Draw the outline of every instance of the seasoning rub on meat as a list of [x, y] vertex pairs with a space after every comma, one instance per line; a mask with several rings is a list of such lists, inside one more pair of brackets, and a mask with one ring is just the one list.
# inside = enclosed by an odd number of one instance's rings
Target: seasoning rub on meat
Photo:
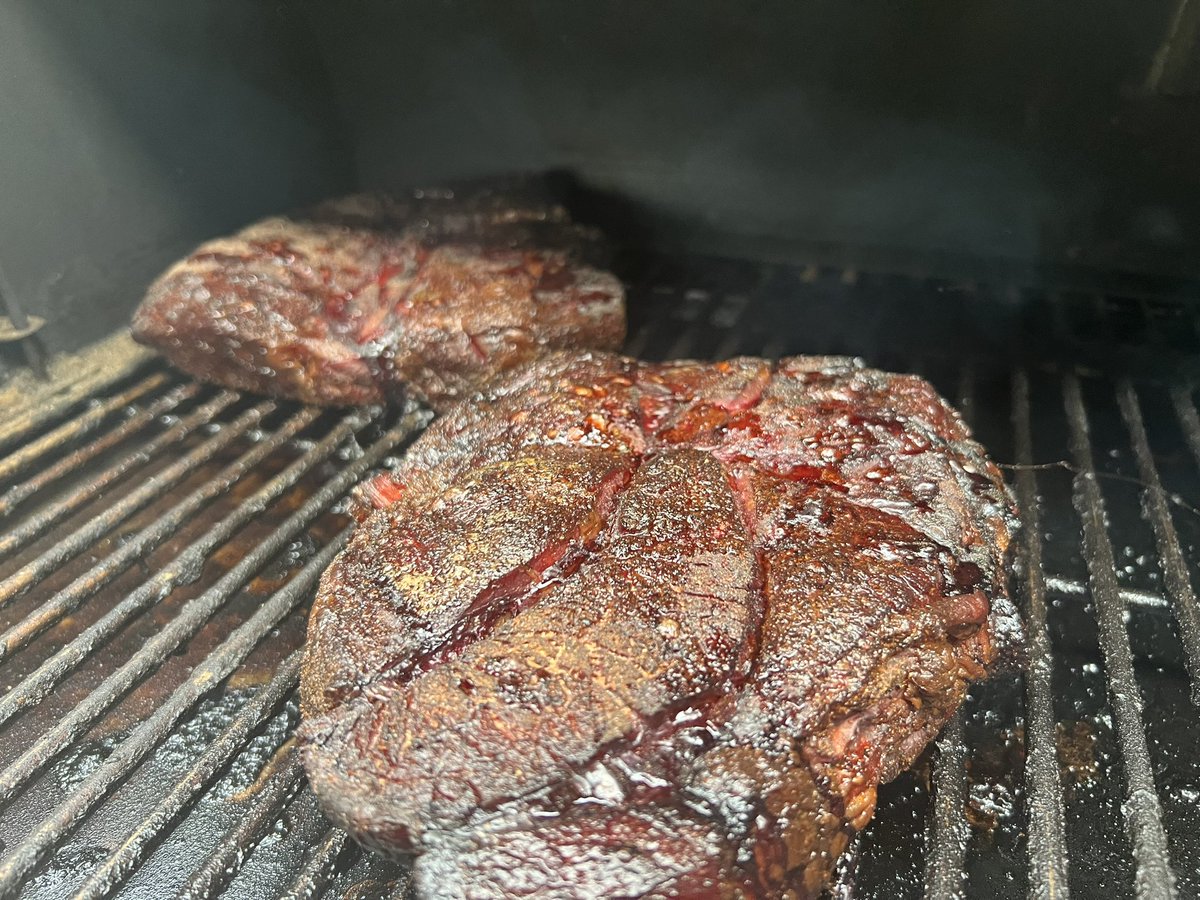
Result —
[[623, 287], [615, 277], [590, 263], [604, 259], [602, 242], [594, 231], [570, 222], [564, 209], [532, 190], [511, 188], [422, 192], [406, 198], [359, 196], [328, 202], [299, 216], [267, 218], [229, 236], [207, 242], [155, 280], [133, 319], [133, 334], [191, 375], [227, 386], [320, 404], [351, 405], [392, 401], [406, 391], [442, 410], [502, 372], [560, 348], [618, 348], [625, 334]]
[[842, 357], [651, 364], [602, 353], [560, 353], [510, 374], [440, 419], [414, 444], [398, 471], [367, 493], [391, 504], [369, 515], [324, 577], [311, 616], [302, 685], [302, 754], [311, 784], [328, 816], [363, 843], [391, 854], [413, 854], [423, 897], [814, 897], [820, 892], [849, 837], [872, 817], [877, 787], [908, 766], [959, 705], [969, 682], [984, 678], [1021, 634], [1006, 588], [1006, 558], [1015, 516], [1001, 476], [953, 410], [920, 378], [871, 370]]

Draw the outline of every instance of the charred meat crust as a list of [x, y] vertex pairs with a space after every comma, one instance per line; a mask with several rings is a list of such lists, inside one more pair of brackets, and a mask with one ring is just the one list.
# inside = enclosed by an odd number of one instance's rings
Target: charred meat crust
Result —
[[195, 376], [232, 387], [326, 405], [354, 405], [394, 401], [408, 391], [441, 410], [498, 374], [553, 350], [576, 348], [616, 349], [625, 332], [623, 288], [614, 276], [594, 266], [602, 244], [593, 232], [570, 223], [562, 209], [531, 193], [478, 190], [455, 198], [432, 192], [407, 198], [356, 196], [326, 203], [301, 215], [262, 220], [229, 237], [208, 241], [153, 282], [132, 321], [133, 336]]
[[1008, 619], [1006, 564], [1014, 511], [1002, 479], [955, 413], [921, 379], [878, 372], [837, 357], [652, 364], [600, 353], [557, 354], [511, 374], [433, 424], [388, 482], [369, 493], [391, 504], [369, 517], [323, 580], [312, 614], [302, 687], [304, 760], [314, 789], [331, 818], [367, 845], [392, 853], [418, 853], [418, 877], [427, 896], [816, 896], [852, 831], [870, 820], [877, 786], [907, 766], [959, 705], [969, 681], [984, 677], [1020, 627]]

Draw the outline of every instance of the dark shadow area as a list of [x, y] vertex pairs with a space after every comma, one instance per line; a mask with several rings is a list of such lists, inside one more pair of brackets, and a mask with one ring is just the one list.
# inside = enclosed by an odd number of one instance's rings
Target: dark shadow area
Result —
[[[371, 2], [255, 5], [132, 3], [113, 8], [54, 1], [15, 3], [0, 14], [0, 72], [8, 139], [0, 148], [0, 178], [8, 187], [0, 257], [27, 310], [49, 314], [44, 339], [53, 350], [75, 346], [121, 327], [147, 280], [190, 244], [253, 219], [351, 189], [391, 189], [508, 171], [573, 172], [572, 205], [624, 246], [656, 253], [695, 254], [1057, 288], [1064, 270], [1105, 283], [1113, 272], [1187, 279], [1200, 267], [1200, 172], [1194, 162], [1200, 119], [1196, 96], [1150, 96], [1140, 89], [1170, 19], [1172, 0], [1153, 0], [1132, 9], [1117, 0], [978, 7], [763, 2], [735, 13], [716, 3], [566, 5], [534, 0], [500, 6], [476, 0], [420, 5]], [[1187, 280], [1153, 288], [1160, 298], [1196, 296]]]

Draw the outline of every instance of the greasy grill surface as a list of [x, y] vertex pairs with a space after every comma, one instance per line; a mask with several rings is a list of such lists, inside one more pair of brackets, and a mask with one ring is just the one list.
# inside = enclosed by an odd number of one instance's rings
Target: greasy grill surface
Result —
[[[861, 897], [1040, 896], [1196, 896], [1200, 891], [1200, 718], [1189, 694], [1200, 671], [1200, 615], [1193, 590], [1200, 528], [1200, 424], [1190, 387], [1200, 356], [1200, 331], [1187, 306], [1125, 284], [1120, 295], [939, 282], [814, 267], [784, 268], [708, 260], [642, 260], [631, 268], [629, 354], [653, 357], [856, 353], [878, 368], [921, 373], [960, 405], [995, 460], [1023, 465], [1007, 473], [1021, 502], [1026, 546], [1017, 560], [1016, 594], [1031, 627], [1028, 675], [978, 688], [932, 752], [880, 794], [879, 813], [842, 865], [840, 895]], [[135, 373], [0, 452], [0, 896], [125, 896], [386, 896], [405, 891], [403, 870], [359, 850], [320, 816], [292, 750], [299, 649], [314, 580], [347, 536], [341, 502], [352, 484], [399, 453], [426, 420], [418, 410], [317, 411], [197, 385], [157, 367]]]

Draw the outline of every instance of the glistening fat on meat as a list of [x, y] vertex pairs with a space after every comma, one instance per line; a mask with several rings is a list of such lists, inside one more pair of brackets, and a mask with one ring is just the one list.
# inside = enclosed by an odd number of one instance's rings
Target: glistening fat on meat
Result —
[[302, 687], [302, 748], [311, 784], [330, 818], [368, 846], [393, 854], [414, 854], [421, 893], [429, 897], [812, 897], [818, 895], [850, 834], [871, 819], [877, 786], [908, 766], [962, 700], [968, 682], [985, 677], [1018, 627], [1007, 597], [1006, 562], [1014, 510], [999, 473], [950, 407], [922, 379], [878, 372], [837, 357], [652, 364], [601, 353], [562, 353], [511, 373], [443, 417], [415, 443], [381, 496], [391, 504], [371, 515], [325, 576], [312, 615]]

